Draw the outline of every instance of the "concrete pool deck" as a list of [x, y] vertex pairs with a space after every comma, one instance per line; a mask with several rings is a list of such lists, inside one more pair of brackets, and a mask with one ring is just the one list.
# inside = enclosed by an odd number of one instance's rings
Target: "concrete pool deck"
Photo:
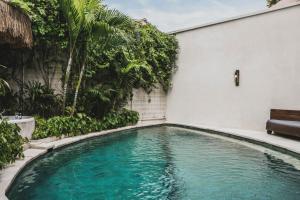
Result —
[[223, 128], [211, 127], [203, 125], [196, 125], [182, 124], [164, 123], [167, 125], [175, 126], [197, 130], [225, 136], [241, 140], [259, 145], [279, 151], [283, 153], [291, 154], [299, 159], [300, 159], [300, 139], [293, 139], [281, 136], [282, 135], [270, 135], [265, 131], [242, 130], [238, 129]]
[[60, 139], [55, 141], [43, 140], [31, 142], [30, 148], [24, 151], [24, 159], [18, 160], [14, 163], [8, 166], [4, 169], [0, 171], [0, 200], [7, 200], [5, 194], [10, 185], [21, 170], [28, 164], [35, 159], [47, 153], [49, 150], [56, 149], [88, 139], [122, 131], [161, 125], [172, 126], [192, 129], [206, 132], [214, 134], [219, 134], [225, 136], [247, 141], [267, 147], [291, 154], [298, 155], [297, 157], [300, 158], [300, 140], [294, 140], [276, 135], [269, 135], [264, 132], [232, 129], [222, 128], [218, 128], [203, 126], [199, 126], [183, 124], [178, 124], [166, 123], [162, 121], [157, 121], [155, 122], [144, 122], [137, 124], [139, 125], [125, 127], [116, 129], [92, 133], [85, 135], [78, 136], [67, 138]]

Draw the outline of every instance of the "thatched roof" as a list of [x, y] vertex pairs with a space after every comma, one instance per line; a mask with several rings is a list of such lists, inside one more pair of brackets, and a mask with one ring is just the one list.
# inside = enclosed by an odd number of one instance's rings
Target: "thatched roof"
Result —
[[28, 16], [24, 14], [21, 10], [13, 7], [6, 2], [9, 0], [0, 0], [0, 43], [9, 45], [16, 48], [31, 47], [32, 47], [33, 40], [32, 35], [31, 22]]

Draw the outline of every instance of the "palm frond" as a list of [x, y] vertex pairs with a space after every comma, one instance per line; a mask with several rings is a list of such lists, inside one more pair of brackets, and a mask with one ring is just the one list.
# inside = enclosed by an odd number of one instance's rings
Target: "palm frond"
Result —
[[67, 21], [69, 31], [70, 43], [71, 46], [75, 44], [78, 37], [82, 28], [82, 25], [83, 21], [81, 12], [82, 10], [82, 6], [80, 3], [84, 0], [60, 0], [61, 7]]
[[1, 64], [0, 63], [0, 67], [4, 68], [8, 68], [7, 67]]
[[143, 70], [147, 70], [145, 71], [149, 74], [152, 74], [152, 69], [150, 65], [145, 61], [141, 61], [136, 60], [132, 61], [125, 67], [121, 69], [121, 72], [124, 74], [128, 73], [133, 70], [137, 72]]
[[116, 91], [115, 90], [107, 86], [100, 84], [98, 85], [97, 85], [92, 88], [91, 88], [87, 91], [89, 95], [90, 95], [99, 100], [103, 102], [109, 102], [110, 100], [111, 94]]
[[103, 9], [102, 12], [99, 13], [98, 19], [105, 22], [111, 26], [121, 28], [119, 27], [133, 26], [133, 22], [131, 18], [115, 9], [109, 10], [111, 9]]
[[2, 96], [6, 94], [7, 90], [10, 90], [10, 86], [9, 86], [8, 82], [1, 78], [0, 79], [0, 96]]

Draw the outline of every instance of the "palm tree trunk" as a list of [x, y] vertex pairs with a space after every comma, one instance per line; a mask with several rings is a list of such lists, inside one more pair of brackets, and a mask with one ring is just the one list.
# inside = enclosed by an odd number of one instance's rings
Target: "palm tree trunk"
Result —
[[70, 76], [71, 68], [73, 61], [73, 53], [71, 50], [70, 54], [67, 67], [65, 77], [63, 92], [63, 105], [62, 110], [63, 108], [63, 113], [65, 112], [66, 102], [67, 93], [68, 87], [68, 83]]
[[77, 83], [76, 89], [74, 97], [73, 105], [72, 109], [72, 113], [70, 114], [74, 115], [77, 103], [78, 95], [81, 84], [83, 77], [85, 69], [85, 63], [83, 63], [80, 74], [79, 79]]

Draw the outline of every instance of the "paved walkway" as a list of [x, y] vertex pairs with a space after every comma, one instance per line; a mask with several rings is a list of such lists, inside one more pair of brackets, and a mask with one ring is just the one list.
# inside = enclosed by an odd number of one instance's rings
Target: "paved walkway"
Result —
[[240, 136], [244, 138], [248, 138], [254, 140], [267, 143], [275, 146], [283, 148], [296, 153], [300, 154], [300, 140], [292, 139], [277, 135], [270, 135], [265, 132], [253, 131], [242, 130], [230, 129], [220, 129], [221, 132], [227, 132], [235, 135]]
[[219, 133], [226, 133], [224, 134], [228, 136], [232, 136], [235, 138], [242, 138], [251, 141], [257, 141], [258, 143], [265, 144], [275, 147], [278, 147], [300, 155], [300, 140], [295, 139], [291, 139], [283, 136], [277, 135], [270, 135], [263, 131], [259, 131], [243, 130], [237, 129], [221, 128], [213, 127], [202, 125], [197, 125], [197, 126], [189, 124], [178, 124], [166, 123], [168, 124], [178, 126], [194, 128], [194, 129], [207, 130], [208, 132], [213, 131]]

